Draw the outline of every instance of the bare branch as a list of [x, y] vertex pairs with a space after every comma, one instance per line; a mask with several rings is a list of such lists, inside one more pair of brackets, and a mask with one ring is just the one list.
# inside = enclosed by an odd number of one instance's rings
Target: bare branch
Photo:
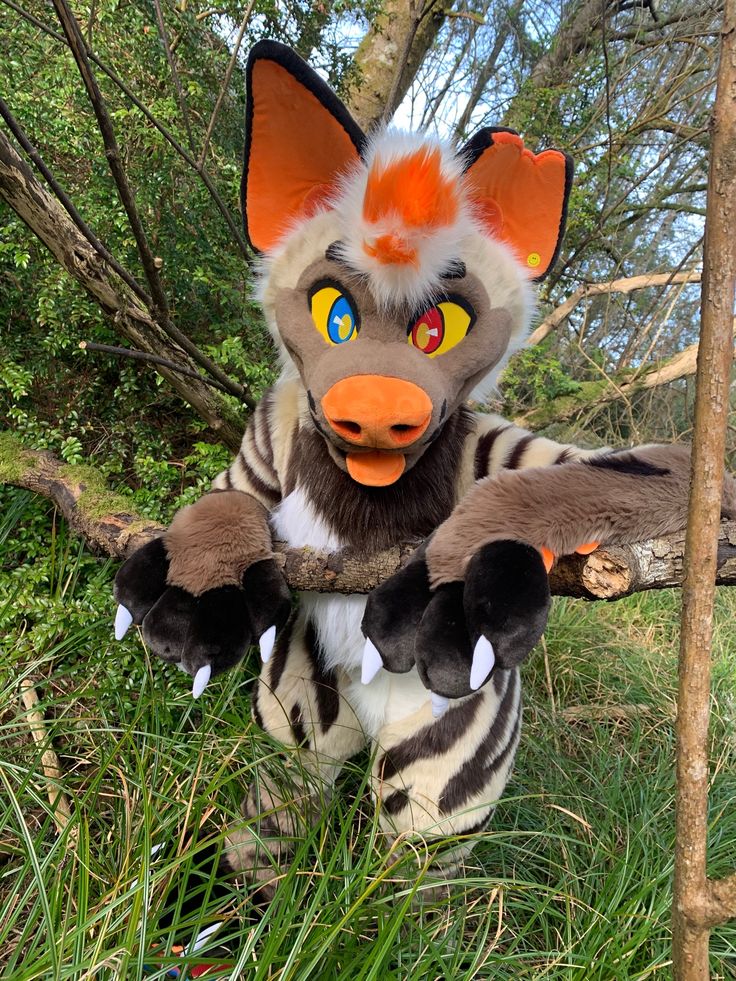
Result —
[[531, 346], [540, 343], [569, 316], [581, 301], [590, 297], [604, 294], [619, 293], [626, 294], [644, 288], [666, 286], [688, 283], [697, 283], [701, 281], [701, 273], [697, 270], [691, 271], [642, 274], [637, 276], [621, 278], [607, 282], [585, 284], [577, 288], [568, 299], [561, 304], [550, 314], [541, 323], [531, 334], [528, 342]]
[[83, 340], [78, 345], [81, 350], [95, 352], [111, 354], [117, 356], [162, 366], [187, 377], [194, 378], [225, 393], [228, 391], [218, 382], [161, 356], [146, 352]]
[[195, 151], [194, 140], [190, 124], [189, 115], [180, 77], [176, 67], [173, 51], [170, 44], [161, 7], [160, 0], [153, 0], [158, 34], [165, 54], [176, 92], [177, 101], [189, 142], [190, 151], [193, 155]]
[[247, 25], [251, 15], [255, 0], [250, 0], [246, 8], [233, 48], [232, 52], [220, 90], [208, 124], [200, 154], [197, 163], [198, 168], [203, 168], [209, 144], [220, 109], [230, 83], [231, 76], [237, 61], [240, 48]]

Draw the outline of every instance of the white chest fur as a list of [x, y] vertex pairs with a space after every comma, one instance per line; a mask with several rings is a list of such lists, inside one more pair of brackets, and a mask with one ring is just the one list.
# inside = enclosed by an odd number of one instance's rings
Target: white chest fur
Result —
[[[366, 595], [350, 595], [303, 592], [299, 594], [301, 609], [314, 625], [324, 656], [324, 665], [327, 669], [342, 668], [352, 678], [346, 693], [368, 736], [376, 737], [383, 725], [406, 717], [428, 706], [428, 694], [422, 685], [415, 669], [404, 675], [392, 675], [382, 669], [368, 686], [363, 685], [359, 678], [365, 640], [360, 628], [366, 604]], [[337, 551], [343, 546], [341, 540], [316, 513], [307, 496], [301, 488], [297, 488], [272, 512], [271, 523], [276, 537], [295, 547], [309, 547], [322, 551]]]
[[[315, 592], [302, 592], [300, 596], [301, 606], [314, 625], [325, 656], [325, 667], [329, 669], [340, 666], [348, 670], [360, 668], [364, 641], [360, 627], [366, 603], [365, 595], [324, 594]], [[275, 535], [293, 547], [309, 547], [322, 551], [337, 551], [344, 545], [337, 535], [316, 513], [304, 490], [298, 486], [272, 513], [271, 522]]]

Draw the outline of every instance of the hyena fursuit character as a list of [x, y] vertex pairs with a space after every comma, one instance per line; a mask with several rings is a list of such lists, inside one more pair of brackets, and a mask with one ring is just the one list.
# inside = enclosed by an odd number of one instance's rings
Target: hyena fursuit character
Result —
[[[281, 377], [257, 406], [233, 464], [215, 480], [212, 493], [176, 514], [169, 531], [125, 562], [116, 579], [119, 621], [139, 623], [152, 651], [195, 676], [203, 666], [218, 674], [237, 664], [251, 643], [260, 641], [264, 665], [252, 705], [257, 723], [288, 747], [299, 747], [303, 766], [328, 788], [344, 761], [368, 744], [373, 748], [372, 789], [385, 833], [464, 834], [483, 828], [507, 782], [519, 740], [521, 712], [520, 664], [542, 635], [550, 601], [546, 567], [553, 556], [605, 543], [633, 541], [679, 531], [685, 524], [690, 451], [681, 446], [590, 452], [534, 436], [498, 417], [469, 411], [465, 400], [489, 393], [503, 364], [525, 339], [532, 313], [532, 281], [547, 273], [559, 250], [572, 174], [571, 162], [556, 149], [533, 155], [513, 131], [484, 129], [459, 151], [420, 135], [384, 131], [367, 138], [325, 83], [288, 48], [263, 41], [250, 54], [243, 201], [248, 239], [261, 254], [260, 299], [282, 359]], [[272, 551], [272, 535], [295, 546], [367, 555], [401, 541], [426, 540], [406, 567], [369, 596], [301, 593], [297, 614]], [[227, 865], [261, 883], [273, 879], [289, 852], [283, 837], [294, 833], [292, 812], [264, 782], [244, 802], [245, 823], [228, 837]], [[727, 482], [723, 513], [736, 513], [733, 485]]]

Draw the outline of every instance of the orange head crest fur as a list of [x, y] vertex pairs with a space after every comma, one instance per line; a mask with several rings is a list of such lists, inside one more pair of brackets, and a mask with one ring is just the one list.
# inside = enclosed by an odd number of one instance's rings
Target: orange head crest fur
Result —
[[421, 302], [437, 290], [441, 276], [449, 260], [458, 254], [459, 241], [470, 227], [462, 167], [453, 151], [425, 136], [385, 132], [375, 136], [365, 152], [365, 170], [353, 170], [343, 183], [339, 209], [343, 224], [342, 246], [346, 261], [371, 277], [379, 302], [389, 304], [396, 301]]
[[377, 156], [368, 175], [363, 206], [363, 218], [372, 225], [385, 217], [395, 216], [408, 228], [430, 230], [454, 222], [458, 212], [458, 194], [453, 182], [442, 174], [440, 148], [425, 146], [414, 152], [391, 161], [386, 166]]

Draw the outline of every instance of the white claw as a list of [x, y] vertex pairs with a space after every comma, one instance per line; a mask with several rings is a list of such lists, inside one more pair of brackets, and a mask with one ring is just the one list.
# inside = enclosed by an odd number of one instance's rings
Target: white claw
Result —
[[271, 657], [275, 641], [276, 633], [276, 626], [272, 625], [259, 637], [259, 645], [262, 662], [267, 664]]
[[117, 609], [114, 624], [114, 635], [116, 640], [122, 640], [133, 621], [133, 616], [121, 603]]
[[492, 644], [485, 636], [481, 635], [476, 643], [473, 655], [470, 674], [470, 685], [471, 689], [476, 690], [484, 683], [495, 663], [495, 655]]
[[434, 718], [441, 718], [447, 710], [449, 705], [449, 699], [446, 697], [432, 692], [430, 693], [431, 699], [432, 713]]
[[373, 679], [377, 673], [383, 666], [383, 662], [380, 653], [370, 638], [366, 638], [363, 654], [361, 680], [364, 685], [369, 684]]
[[199, 669], [194, 677], [192, 689], [192, 698], [198, 698], [203, 693], [211, 677], [211, 665], [205, 665]]

